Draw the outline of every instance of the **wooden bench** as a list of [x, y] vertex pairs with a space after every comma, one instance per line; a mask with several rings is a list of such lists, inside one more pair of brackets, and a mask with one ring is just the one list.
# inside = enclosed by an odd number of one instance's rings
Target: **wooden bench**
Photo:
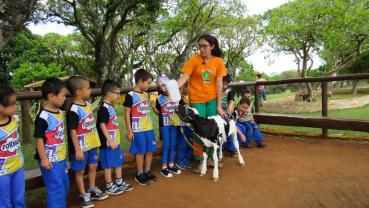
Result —
[[308, 97], [308, 92], [304, 91], [302, 92], [300, 92], [296, 93], [295, 97], [295, 101], [306, 101]]
[[369, 120], [357, 120], [341, 118], [335, 118], [319, 116], [311, 116], [278, 114], [264, 113], [255, 113], [254, 118], [257, 123], [264, 124], [292, 126], [319, 128], [331, 129], [346, 130], [354, 131], [369, 132]]

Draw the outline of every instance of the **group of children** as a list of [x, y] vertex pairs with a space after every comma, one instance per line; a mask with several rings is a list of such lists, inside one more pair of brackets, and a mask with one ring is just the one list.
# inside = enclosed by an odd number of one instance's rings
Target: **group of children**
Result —
[[[117, 114], [113, 106], [119, 98], [121, 89], [117, 82], [110, 80], [106, 80], [101, 87], [102, 95], [102, 101], [98, 110], [96, 124], [92, 112], [92, 107], [88, 101], [91, 91], [88, 79], [80, 76], [72, 76], [65, 82], [57, 78], [48, 78], [42, 85], [41, 90], [44, 101], [42, 108], [38, 113], [35, 120], [34, 136], [36, 140], [36, 149], [35, 158], [38, 162], [47, 192], [47, 207], [66, 207], [66, 199], [69, 187], [69, 182], [67, 160], [67, 143], [64, 136], [64, 113], [61, 109], [65, 104], [67, 91], [72, 95], [72, 102], [68, 107], [66, 113], [66, 121], [68, 144], [72, 170], [74, 171], [77, 187], [80, 193], [79, 202], [82, 207], [94, 207], [93, 200], [104, 200], [110, 195], [117, 195], [132, 190], [133, 186], [122, 179], [122, 167], [124, 160], [124, 155], [120, 146], [121, 139]], [[192, 155], [192, 150], [190, 145], [192, 134], [190, 128], [183, 124], [175, 112], [176, 104], [170, 101], [164, 82], [170, 80], [164, 74], [157, 79], [158, 97], [150, 100], [147, 92], [154, 78], [147, 70], [141, 69], [135, 73], [135, 86], [126, 96], [123, 104], [125, 108], [125, 122], [127, 130], [127, 137], [131, 144], [128, 152], [135, 155], [137, 171], [134, 180], [141, 185], [146, 185], [157, 180], [151, 169], [153, 154], [156, 150], [156, 141], [152, 123], [150, 106], [159, 117], [160, 137], [163, 143], [161, 175], [172, 178], [174, 174], [180, 174], [182, 170], [191, 169], [190, 159]], [[24, 161], [18, 131], [18, 119], [16, 115], [16, 94], [14, 90], [8, 87], [0, 87], [0, 207], [25, 207], [25, 186], [23, 165]], [[243, 146], [250, 147], [250, 143], [254, 138], [258, 147], [264, 147], [263, 137], [248, 110], [250, 103], [250, 99], [243, 96], [234, 110], [234, 94], [227, 88], [231, 80], [228, 74], [223, 80], [224, 102], [222, 106], [237, 119], [238, 138]], [[97, 164], [98, 160], [103, 170], [106, 184], [105, 193], [95, 185]], [[83, 177], [86, 167], [88, 167], [88, 189], [86, 190]], [[235, 150], [230, 141], [226, 143], [225, 149], [234, 155]], [[183, 97], [180, 104], [188, 104], [186, 97], [186, 89], [184, 86], [181, 90]], [[112, 179], [112, 171], [115, 171], [115, 180]]]

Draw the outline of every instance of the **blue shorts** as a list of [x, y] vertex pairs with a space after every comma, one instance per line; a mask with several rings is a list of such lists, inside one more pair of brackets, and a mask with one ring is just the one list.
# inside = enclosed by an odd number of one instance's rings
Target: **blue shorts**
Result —
[[10, 207], [14, 207], [21, 208], [26, 207], [25, 200], [25, 184], [24, 169], [23, 167], [18, 170], [12, 173], [1, 176], [0, 177], [0, 206], [1, 208], [6, 207], [6, 208]]
[[156, 142], [154, 130], [148, 130], [150, 131], [138, 132], [134, 133], [134, 138], [131, 142], [130, 151], [128, 151], [132, 154], [144, 154], [148, 152], [155, 152], [156, 150]]
[[100, 164], [102, 169], [106, 169], [115, 168], [122, 166], [124, 161], [124, 155], [121, 149], [120, 145], [118, 145], [118, 147], [114, 149], [110, 148], [112, 147], [100, 148]]
[[97, 164], [98, 155], [97, 150], [97, 148], [94, 148], [84, 152], [84, 160], [76, 160], [76, 158], [75, 153], [72, 153], [71, 156], [71, 169], [75, 171], [78, 171], [85, 170], [87, 164]]
[[67, 162], [68, 161], [65, 160], [57, 162], [52, 162], [52, 166], [54, 166], [50, 169], [46, 169], [42, 167], [41, 167], [40, 163], [39, 163], [44, 183], [46, 187], [47, 193], [47, 207], [50, 208], [63, 208], [67, 207], [66, 201], [68, 193], [69, 185], [69, 179], [67, 166]]

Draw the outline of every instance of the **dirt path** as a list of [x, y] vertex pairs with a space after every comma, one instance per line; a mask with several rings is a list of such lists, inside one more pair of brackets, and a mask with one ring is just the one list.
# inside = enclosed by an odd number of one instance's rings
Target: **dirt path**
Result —
[[[310, 112], [315, 112], [321, 110], [321, 101], [314, 102], [298, 101], [294, 101], [294, 96], [289, 96], [282, 98], [273, 100], [265, 102], [263, 108], [263, 112], [274, 113], [289, 113]], [[328, 101], [328, 105], [330, 110], [337, 109], [343, 109], [360, 107], [369, 104], [369, 95], [367, 96], [363, 96], [355, 98], [346, 99], [330, 100]]]
[[[241, 208], [296, 207], [300, 208], [309, 207], [369, 207], [369, 144], [355, 144], [342, 141], [315, 139], [288, 139], [268, 136], [266, 149], [242, 149], [247, 162], [245, 169], [238, 166], [236, 158], [224, 158], [225, 166], [220, 175], [220, 179], [217, 183], [212, 182], [210, 172], [203, 178], [191, 172], [186, 172], [173, 178], [168, 179], [159, 175], [157, 162], [154, 171], [158, 177], [159, 181], [146, 187], [138, 186], [132, 179], [127, 180], [135, 185], [135, 189], [120, 196], [111, 197], [104, 201], [95, 203], [97, 208], [125, 208], [129, 207], [136, 208], [185, 208], [189, 207], [194, 208], [214, 207]], [[79, 207], [74, 193], [72, 199], [73, 207]], [[99, 184], [103, 185], [103, 178], [99, 177]], [[29, 206], [32, 207], [44, 207], [43, 204]], [[132, 176], [134, 173], [132, 169], [127, 175]]]

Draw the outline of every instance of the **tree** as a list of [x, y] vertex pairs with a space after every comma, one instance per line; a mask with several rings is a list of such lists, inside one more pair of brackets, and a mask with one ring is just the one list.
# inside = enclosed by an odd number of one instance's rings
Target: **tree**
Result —
[[33, 35], [27, 28], [23, 28], [23, 29], [9, 40], [6, 45], [0, 53], [0, 75], [1, 73], [0, 79], [1, 83], [7, 83], [11, 78], [10, 74], [12, 74], [21, 64], [26, 62], [50, 64], [53, 60], [51, 52], [43, 40], [41, 36]]
[[46, 65], [42, 63], [31, 63], [27, 62], [29, 63], [23, 63], [14, 73], [13, 79], [12, 79], [11, 83], [13, 87], [17, 89], [24, 90], [24, 86], [31, 83], [42, 80], [52, 77], [57, 77], [66, 76], [67, 72], [66, 71], [62, 69], [61, 65], [58, 65], [54, 63], [47, 65]]
[[[273, 52], [280, 53], [290, 54], [294, 55], [297, 66], [297, 70], [301, 78], [305, 78], [311, 69], [313, 64], [312, 53], [319, 50], [319, 41], [321, 36], [322, 22], [320, 18], [321, 10], [322, 8], [313, 0], [297, 0], [285, 4], [275, 9], [267, 11], [263, 16], [265, 23], [265, 28], [263, 32], [268, 43], [271, 47]], [[307, 88], [309, 95], [309, 101], [313, 98], [312, 86], [308, 83]]]
[[322, 7], [326, 8], [325, 13], [321, 15], [325, 28], [322, 33], [322, 41], [323, 49], [320, 56], [325, 60], [329, 69], [327, 75], [338, 73], [353, 64], [357, 58], [358, 58], [369, 50], [369, 2], [361, 0], [359, 1], [353, 1], [338, 0], [334, 1], [322, 1]]
[[7, 42], [13, 35], [17, 33], [32, 13], [37, 0], [16, 0], [18, 1], [10, 0], [2, 0], [0, 3], [0, 52]]
[[131, 24], [137, 23], [136, 20], [140, 20], [145, 19], [145, 22], [139, 21], [138, 24], [142, 27], [149, 25], [156, 18], [158, 8], [160, 7], [161, 0], [103, 0], [83, 0], [79, 1], [75, 0], [48, 0], [46, 6], [45, 13], [48, 20], [52, 21], [56, 21], [67, 25], [76, 27], [86, 39], [94, 48], [94, 62], [93, 69], [96, 74], [98, 84], [101, 84], [103, 80], [112, 69], [116, 60], [118, 45], [117, 45], [119, 34], [126, 29], [127, 26]]

